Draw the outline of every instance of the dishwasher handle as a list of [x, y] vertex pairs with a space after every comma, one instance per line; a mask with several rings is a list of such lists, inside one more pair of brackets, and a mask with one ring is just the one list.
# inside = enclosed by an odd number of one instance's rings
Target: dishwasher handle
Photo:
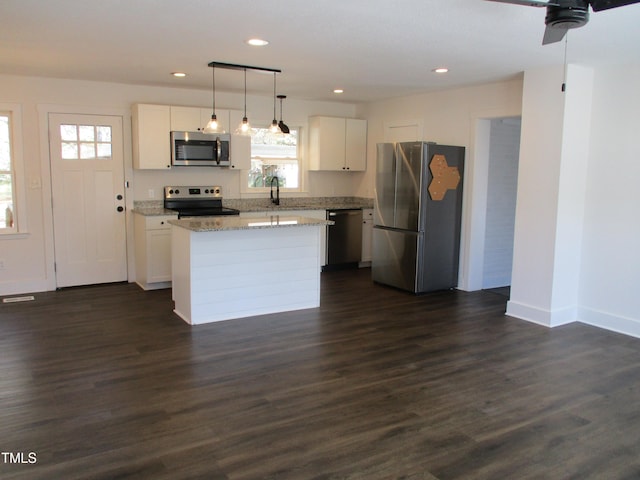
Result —
[[339, 211], [329, 211], [328, 214], [329, 217], [341, 216], [350, 215], [359, 215], [361, 212], [361, 210], [341, 210]]

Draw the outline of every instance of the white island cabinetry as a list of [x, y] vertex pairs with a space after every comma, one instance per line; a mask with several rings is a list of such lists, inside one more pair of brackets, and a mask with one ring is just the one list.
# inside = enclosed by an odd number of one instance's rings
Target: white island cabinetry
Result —
[[191, 325], [278, 312], [317, 307], [320, 301], [320, 244], [321, 228], [327, 224], [326, 220], [276, 215], [271, 217], [224, 217], [172, 220], [172, 268], [174, 312]]
[[[306, 210], [282, 210], [278, 210], [251, 212], [242, 212], [240, 217], [259, 217], [266, 216], [264, 217], [279, 216], [298, 216], [319, 219], [326, 219], [326, 210], [322, 209], [312, 210], [304, 209]], [[326, 241], [326, 225], [321, 226], [321, 267], [326, 265], [327, 252]]]

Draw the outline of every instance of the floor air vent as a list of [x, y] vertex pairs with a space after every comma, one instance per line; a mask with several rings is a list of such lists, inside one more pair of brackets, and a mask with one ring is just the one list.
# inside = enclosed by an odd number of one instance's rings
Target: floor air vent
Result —
[[10, 303], [23, 302], [36, 300], [34, 296], [21, 296], [19, 297], [15, 297], [3, 298], [2, 303]]

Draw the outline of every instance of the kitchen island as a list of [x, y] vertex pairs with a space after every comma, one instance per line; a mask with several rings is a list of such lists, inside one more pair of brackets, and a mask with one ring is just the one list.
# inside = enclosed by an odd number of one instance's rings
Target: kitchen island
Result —
[[272, 313], [318, 307], [320, 302], [321, 244], [322, 227], [332, 223], [326, 220], [294, 216], [273, 215], [266, 217], [200, 217], [168, 221], [172, 226], [172, 295], [175, 313], [191, 325]]

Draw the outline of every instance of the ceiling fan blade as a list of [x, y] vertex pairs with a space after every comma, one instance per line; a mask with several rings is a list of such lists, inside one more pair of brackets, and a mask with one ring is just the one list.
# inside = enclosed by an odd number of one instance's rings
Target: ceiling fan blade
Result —
[[535, 0], [486, 0], [501, 3], [507, 3], [511, 4], [528, 6], [541, 7], [546, 7], [550, 5], [556, 6], [558, 5], [555, 1]]
[[542, 44], [545, 45], [560, 42], [565, 36], [568, 30], [567, 28], [560, 28], [547, 26], [544, 35]]
[[593, 10], [595, 12], [619, 7], [632, 4], [640, 3], [640, 0], [592, 0], [588, 3], [590, 3]]

